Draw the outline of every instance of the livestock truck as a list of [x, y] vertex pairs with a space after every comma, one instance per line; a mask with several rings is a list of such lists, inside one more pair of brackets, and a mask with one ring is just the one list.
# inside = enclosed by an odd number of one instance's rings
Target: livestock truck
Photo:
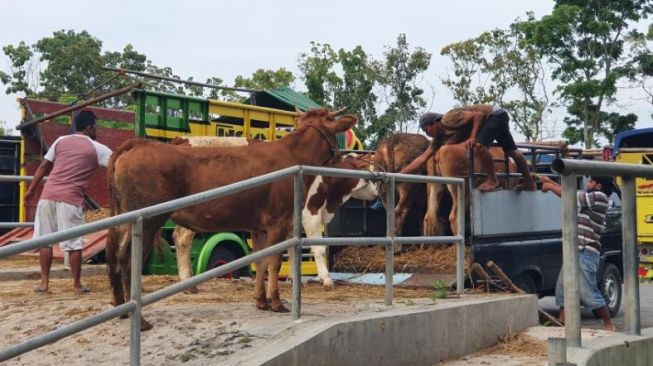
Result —
[[[641, 178], [636, 178], [636, 206], [637, 240], [639, 251], [639, 276], [642, 278], [653, 279], [653, 179]], [[615, 139], [612, 155], [616, 162], [649, 165], [653, 165], [653, 128], [643, 128], [623, 132], [618, 134]]]
[[[136, 89], [131, 93], [136, 107], [135, 112], [93, 107], [89, 108], [98, 116], [98, 141], [115, 150], [122, 142], [134, 137], [150, 138], [165, 141], [181, 136], [236, 136], [272, 141], [282, 137], [294, 128], [295, 107], [304, 110], [321, 106], [289, 88], [257, 92], [247, 101], [258, 105], [230, 102]], [[0, 146], [0, 166], [5, 174], [33, 175], [49, 145], [59, 136], [70, 133], [72, 113], [50, 121], [45, 121], [22, 131], [21, 140], [7, 138]], [[239, 232], [220, 232], [216, 233], [200, 233], [195, 236], [191, 250], [192, 269], [195, 275], [250, 253], [251, 247], [248, 234]], [[168, 245], [161, 246], [163, 252], [151, 254], [144, 268], [144, 274], [177, 274], [177, 266], [172, 237], [174, 222], [168, 221], [163, 227], [162, 238]], [[7, 183], [8, 190], [0, 197], [2, 205], [11, 208], [3, 222], [32, 221], [37, 200], [26, 202], [22, 199], [26, 186], [22, 184]], [[66, 105], [51, 102], [24, 98], [20, 100], [22, 120], [29, 120], [64, 109]], [[108, 202], [105, 172], [101, 171], [95, 175], [87, 193], [87, 208], [108, 207]], [[89, 235], [85, 247], [85, 257], [102, 261], [105, 233]], [[0, 237], [0, 245], [7, 244], [31, 237], [31, 228], [18, 228]], [[339, 148], [362, 149], [362, 144], [351, 130], [338, 137]], [[317, 273], [314, 260], [307, 250], [302, 257], [302, 274], [313, 275]], [[242, 269], [233, 275], [247, 275], [253, 267]], [[281, 274], [288, 273], [288, 263], [284, 259]], [[62, 255], [55, 247], [55, 255]]]
[[[465, 242], [471, 256], [470, 261], [484, 265], [489, 261], [496, 263], [516, 285], [529, 293], [537, 294], [541, 297], [554, 295], [557, 278], [562, 266], [562, 220], [561, 199], [553, 194], [539, 191], [514, 192], [510, 189], [483, 193], [475, 189], [468, 195], [470, 208], [466, 220]], [[621, 304], [623, 275], [621, 229], [621, 214], [619, 198], [613, 194], [607, 220], [607, 226], [601, 237], [602, 248], [597, 279], [612, 316], [616, 315]], [[382, 207], [351, 199], [337, 213], [326, 229], [325, 236], [386, 236], [385, 211]], [[525, 155], [531, 155], [530, 166], [540, 172], [548, 171], [546, 162], [551, 161], [554, 156], [549, 149], [543, 150], [529, 146], [524, 151]], [[410, 212], [401, 235], [408, 236], [420, 236], [423, 212]], [[332, 260], [337, 253], [338, 247], [331, 247], [329, 256]], [[578, 189], [584, 188], [584, 182], [579, 181]], [[500, 281], [492, 281], [500, 288]]]

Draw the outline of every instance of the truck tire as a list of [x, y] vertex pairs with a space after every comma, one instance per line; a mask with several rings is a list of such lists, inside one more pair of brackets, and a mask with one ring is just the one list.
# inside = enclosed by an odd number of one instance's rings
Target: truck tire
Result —
[[619, 311], [622, 299], [622, 285], [621, 287], [622, 280], [619, 271], [615, 265], [611, 263], [606, 263], [604, 270], [600, 277], [600, 281], [598, 286], [604, 298], [611, 317], [615, 317]]
[[[235, 255], [229, 249], [222, 246], [218, 245], [213, 250], [209, 259], [207, 270], [210, 270], [219, 266], [223, 265], [236, 259]], [[240, 277], [239, 275], [239, 271], [233, 271], [235, 272], [230, 272], [220, 277], [231, 279]]]
[[525, 292], [531, 294], [537, 294], [537, 287], [531, 275], [527, 273], [522, 273], [514, 282], [515, 286], [516, 286], [521, 289]]

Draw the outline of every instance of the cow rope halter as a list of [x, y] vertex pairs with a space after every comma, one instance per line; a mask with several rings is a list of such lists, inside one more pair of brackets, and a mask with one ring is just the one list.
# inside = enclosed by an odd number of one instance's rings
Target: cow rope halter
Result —
[[340, 156], [340, 152], [336, 145], [330, 140], [326, 134], [322, 129], [315, 125], [308, 122], [305, 126], [314, 128], [319, 134], [327, 143], [329, 146], [331, 154], [328, 158], [321, 163], [321, 165], [323, 165], [330, 160]]

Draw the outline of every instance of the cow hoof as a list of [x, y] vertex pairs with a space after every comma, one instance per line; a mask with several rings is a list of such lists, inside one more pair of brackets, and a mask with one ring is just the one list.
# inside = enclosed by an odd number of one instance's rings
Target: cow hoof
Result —
[[198, 294], [199, 292], [199, 290], [197, 286], [192, 287], [184, 291], [185, 294]]
[[145, 331], [147, 331], [153, 328], [153, 327], [150, 323], [143, 319], [141, 319], [141, 321], [140, 328], [142, 332]]
[[335, 287], [334, 283], [330, 280], [323, 282], [323, 286], [325, 290], [333, 290]]
[[269, 301], [257, 301], [256, 303], [256, 307], [260, 310], [269, 310], [271, 309]]
[[282, 313], [286, 313], [290, 311], [282, 304], [277, 305], [279, 306], [272, 306], [271, 310], [274, 312]]

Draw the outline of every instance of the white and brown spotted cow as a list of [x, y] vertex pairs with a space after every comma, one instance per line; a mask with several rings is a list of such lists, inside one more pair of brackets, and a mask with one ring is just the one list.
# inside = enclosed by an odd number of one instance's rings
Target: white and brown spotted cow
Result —
[[[363, 179], [352, 179], [317, 176], [307, 176], [307, 197], [302, 214], [302, 221], [305, 232], [308, 238], [321, 237], [321, 226], [329, 223], [335, 214], [335, 210], [351, 198], [366, 200], [375, 200], [378, 194], [375, 184]], [[184, 280], [192, 277], [190, 251], [195, 232], [177, 225], [173, 233], [180, 279]], [[259, 142], [259, 140], [253, 140], [237, 137], [186, 136], [173, 139], [171, 143], [177, 145], [204, 146], [243, 146]], [[325, 246], [311, 246], [311, 252], [315, 259], [319, 277], [326, 288], [333, 288], [333, 282], [328, 272]], [[370, 167], [369, 161], [365, 155], [350, 154], [340, 158], [336, 163], [329, 166], [334, 168], [364, 170]], [[198, 292], [197, 287], [188, 291], [194, 294]]]

